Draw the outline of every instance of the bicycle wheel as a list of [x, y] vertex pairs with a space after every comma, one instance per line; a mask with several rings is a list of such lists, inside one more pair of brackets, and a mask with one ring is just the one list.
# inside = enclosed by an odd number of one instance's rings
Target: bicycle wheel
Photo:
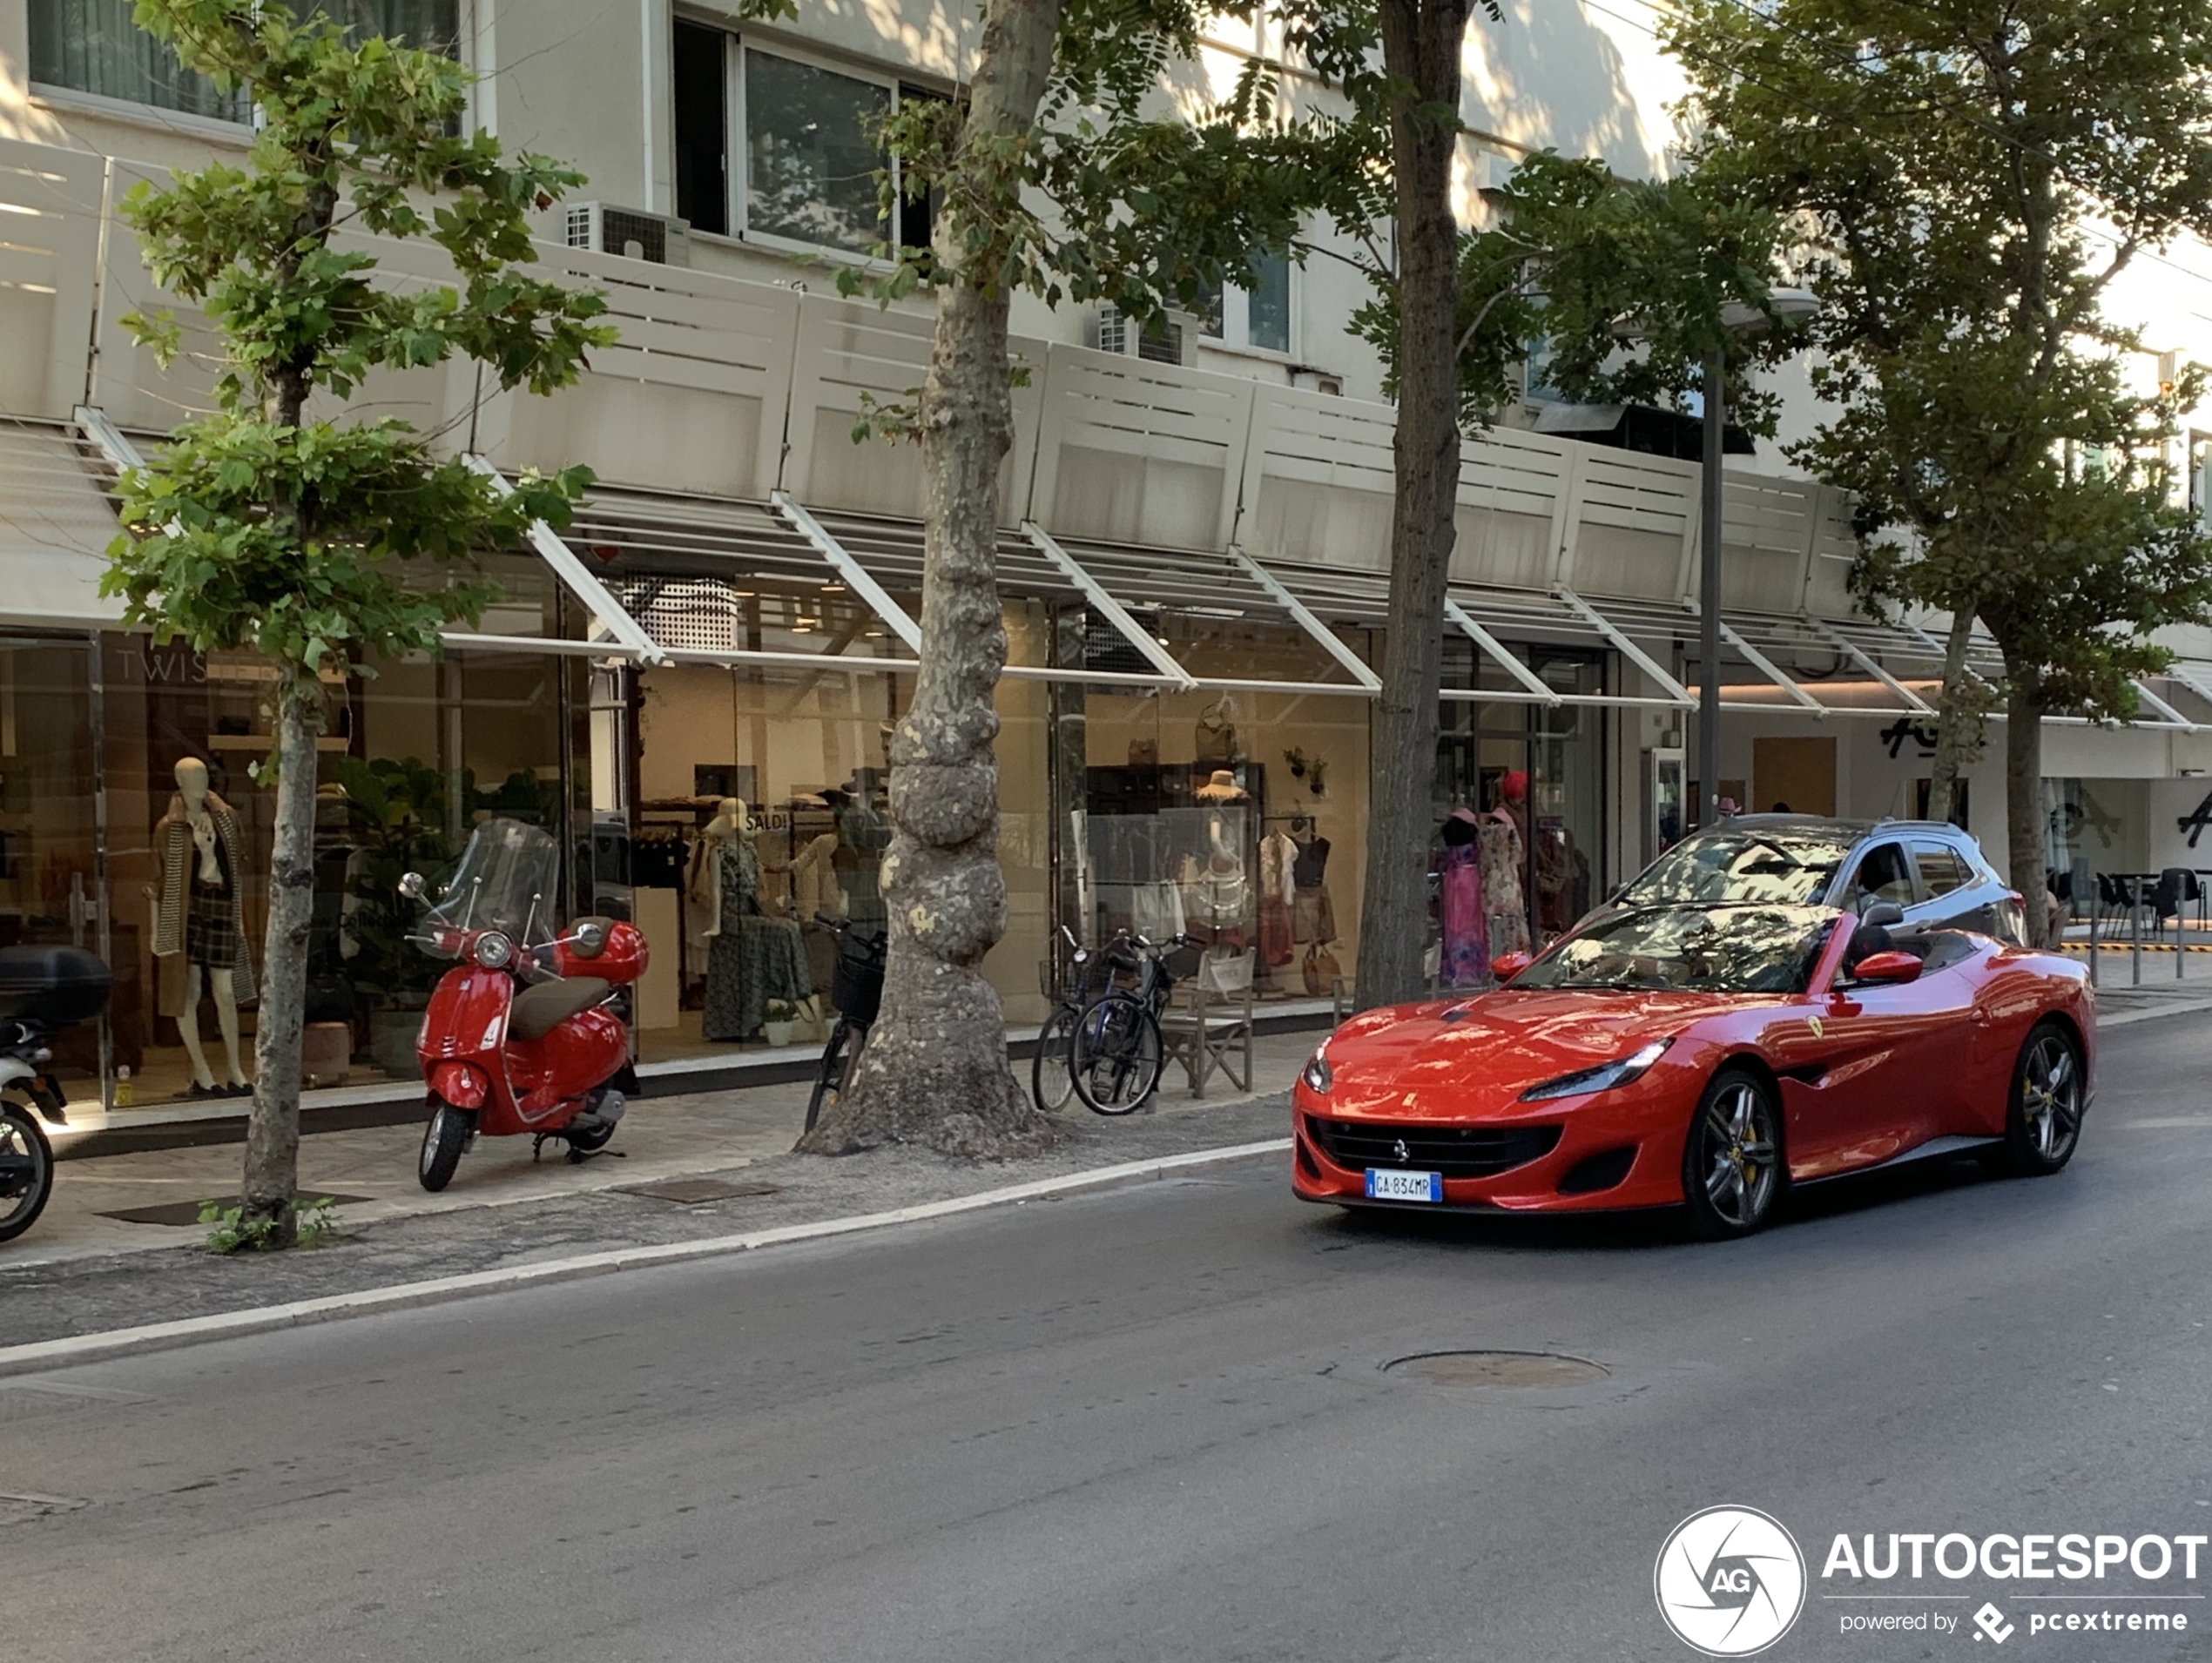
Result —
[[1157, 1089], [1162, 1073], [1164, 1041], [1152, 1012], [1136, 999], [1117, 995], [1100, 1000], [1084, 1010], [1075, 1032], [1070, 1054], [1070, 1073], [1076, 1094], [1091, 1111], [1106, 1115], [1126, 1114], [1143, 1106]]
[[848, 1046], [853, 1030], [842, 1018], [834, 1026], [824, 1051], [806, 1114], [805, 1130], [813, 1131], [823, 1111], [837, 1103], [849, 1066]]
[[1055, 1113], [1065, 1107], [1075, 1089], [1071, 1055], [1076, 1012], [1065, 1005], [1055, 1010], [1040, 1031], [1033, 1060], [1032, 1078], [1033, 1099], [1041, 1112]]

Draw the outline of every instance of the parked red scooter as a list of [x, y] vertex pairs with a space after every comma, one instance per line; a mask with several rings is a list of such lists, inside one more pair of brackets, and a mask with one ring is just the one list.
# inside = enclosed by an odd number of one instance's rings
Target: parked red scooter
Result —
[[[632, 924], [595, 918], [579, 921], [565, 937], [554, 934], [550, 899], [557, 892], [558, 847], [547, 832], [513, 819], [495, 818], [476, 828], [453, 879], [412, 940], [435, 957], [456, 960], [433, 994], [417, 1043], [431, 1111], [419, 1156], [419, 1180], [428, 1191], [443, 1190], [477, 1134], [564, 1139], [572, 1160], [582, 1160], [607, 1144], [630, 1097], [638, 1094], [624, 1021], [608, 1004], [616, 986], [636, 981], [648, 965], [648, 945]], [[399, 887], [410, 899], [422, 899], [425, 880], [408, 872]]]

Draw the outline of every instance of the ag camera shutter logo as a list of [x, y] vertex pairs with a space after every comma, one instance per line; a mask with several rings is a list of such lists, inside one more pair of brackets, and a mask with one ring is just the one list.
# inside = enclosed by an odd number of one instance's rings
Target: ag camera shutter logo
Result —
[[1747, 1657], [1765, 1650], [1786, 1635], [1802, 1611], [1806, 1590], [1806, 1565], [1794, 1539], [1777, 1520], [1754, 1509], [1721, 1505], [1689, 1516], [1674, 1529], [1661, 1549], [1655, 1567], [1655, 1596], [1662, 1619], [1676, 1637], [1698, 1652], [1718, 1658]]

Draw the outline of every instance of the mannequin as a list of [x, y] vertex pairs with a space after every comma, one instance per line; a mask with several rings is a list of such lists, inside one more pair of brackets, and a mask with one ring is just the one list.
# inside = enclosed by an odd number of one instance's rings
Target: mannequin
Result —
[[[153, 834], [161, 885], [149, 893], [155, 902], [153, 953], [161, 959], [183, 953], [185, 962], [182, 1006], [173, 1012], [193, 1072], [191, 1098], [247, 1095], [252, 1091], [240, 1064], [239, 1007], [256, 996], [244, 923], [242, 885], [245, 870], [245, 838], [233, 810], [211, 790], [207, 765], [198, 758], [185, 757], [174, 766], [177, 793]], [[213, 998], [226, 1054], [226, 1078], [217, 1082], [203, 1048], [198, 1014], [203, 987]]]
[[1478, 985], [1488, 978], [1489, 934], [1480, 867], [1482, 829], [1480, 818], [1462, 805], [1454, 809], [1440, 828], [1440, 839], [1443, 847], [1438, 867], [1440, 922], [1441, 939], [1440, 976], [1444, 985], [1455, 987]]
[[704, 1037], [712, 1040], [740, 1040], [755, 1036], [761, 1028], [769, 999], [800, 1003], [812, 997], [813, 989], [796, 922], [765, 915], [759, 905], [760, 864], [755, 845], [758, 836], [746, 803], [735, 798], [723, 799], [705, 832], [705, 858], [701, 872], [710, 887], [712, 906], [703, 1027]]
[[1522, 827], [1526, 825], [1527, 778], [1523, 771], [1507, 772], [1501, 784], [1501, 803], [1480, 819], [1479, 838], [1481, 885], [1491, 926], [1490, 952], [1496, 953], [1528, 951], [1531, 944], [1523, 874], [1526, 846]]

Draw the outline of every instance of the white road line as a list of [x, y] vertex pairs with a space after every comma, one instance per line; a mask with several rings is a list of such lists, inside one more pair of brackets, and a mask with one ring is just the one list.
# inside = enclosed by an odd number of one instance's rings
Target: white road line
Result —
[[926, 1221], [1180, 1170], [1288, 1151], [1291, 1141], [1286, 1137], [1132, 1161], [883, 1211], [656, 1246], [625, 1248], [275, 1305], [0, 1348], [0, 1376], [19, 1375], [134, 1354], [602, 1275]]

